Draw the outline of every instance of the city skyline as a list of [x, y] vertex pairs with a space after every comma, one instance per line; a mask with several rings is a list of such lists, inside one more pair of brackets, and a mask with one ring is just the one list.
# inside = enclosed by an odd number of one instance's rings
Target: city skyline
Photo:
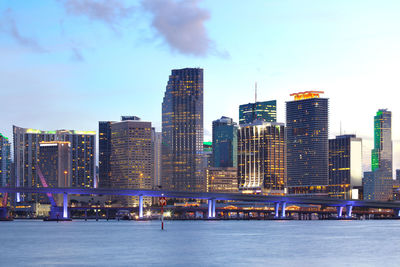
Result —
[[[337, 1], [333, 4], [312, 3], [265, 3], [257, 0], [246, 6], [232, 4], [230, 13], [224, 12], [225, 1], [187, 1], [187, 5], [178, 6], [177, 1], [168, 0], [172, 11], [191, 10], [196, 15], [187, 19], [200, 27], [193, 29], [207, 44], [199, 47], [192, 44], [174, 43], [156, 22], [166, 8], [157, 1], [130, 2], [126, 1], [115, 1], [115, 6], [103, 4], [108, 17], [101, 16], [89, 8], [92, 1], [56, 1], [50, 0], [37, 3], [22, 3], [7, 1], [0, 3], [0, 44], [3, 61], [0, 66], [4, 74], [0, 79], [1, 89], [8, 101], [0, 109], [4, 115], [0, 120], [0, 132], [11, 138], [13, 124], [36, 129], [71, 129], [96, 130], [98, 121], [116, 119], [122, 114], [135, 114], [147, 121], [151, 121], [157, 130], [161, 131], [161, 105], [166, 77], [172, 69], [198, 66], [204, 68], [204, 118], [205, 140], [211, 140], [212, 121], [223, 116], [231, 117], [238, 123], [238, 105], [254, 102], [254, 82], [258, 82], [258, 101], [277, 100], [277, 121], [285, 122], [285, 102], [290, 100], [290, 93], [309, 90], [323, 90], [331, 103], [330, 138], [341, 133], [355, 134], [363, 139], [363, 156], [364, 170], [369, 168], [370, 151], [373, 147], [373, 123], [371, 119], [377, 109], [387, 108], [393, 112], [394, 167], [398, 168], [400, 126], [395, 121], [400, 112], [391, 96], [400, 85], [395, 78], [400, 55], [396, 48], [400, 40], [389, 34], [397, 29], [400, 23], [395, 11], [399, 3], [389, 0], [386, 7], [370, 2], [351, 2]], [[235, 20], [240, 13], [253, 14], [241, 25]], [[72, 3], [89, 3], [86, 9], [78, 10]], [[138, 11], [131, 14], [135, 19], [128, 16], [132, 6], [139, 6]], [[248, 27], [260, 29], [261, 33], [244, 31]], [[217, 105], [223, 98], [227, 105]], [[229, 21], [232, 26], [226, 27], [225, 21]], [[51, 24], [57, 27], [46, 28]], [[39, 28], [47, 29], [39, 32]]]

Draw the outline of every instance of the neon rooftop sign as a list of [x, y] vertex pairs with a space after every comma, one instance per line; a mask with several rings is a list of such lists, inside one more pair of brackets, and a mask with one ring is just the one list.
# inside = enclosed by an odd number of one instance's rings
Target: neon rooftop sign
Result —
[[304, 92], [294, 93], [290, 94], [290, 96], [294, 96], [294, 101], [307, 99], [314, 98], [319, 98], [321, 93], [322, 94], [325, 92], [323, 91], [306, 91]]

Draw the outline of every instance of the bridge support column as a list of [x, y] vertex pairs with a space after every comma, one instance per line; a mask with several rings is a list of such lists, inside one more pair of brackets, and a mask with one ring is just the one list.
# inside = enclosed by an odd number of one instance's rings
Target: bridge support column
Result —
[[209, 199], [208, 202], [208, 217], [209, 219], [214, 218], [215, 218], [216, 214], [215, 212], [216, 200], [214, 199]]
[[64, 193], [63, 196], [63, 217], [64, 219], [68, 219], [69, 215], [68, 217], [68, 193]]
[[393, 209], [394, 213], [394, 217], [400, 217], [400, 209], [396, 208], [397, 209]]
[[279, 202], [276, 202], [275, 205], [275, 216], [273, 217], [278, 218], [279, 216]]
[[139, 219], [143, 219], [143, 197], [141, 194], [139, 197]]
[[351, 218], [352, 216], [352, 205], [347, 205], [346, 208], [346, 216], [347, 218]]
[[286, 216], [286, 211], [285, 213], [286, 206], [286, 202], [282, 202], [281, 205], [282, 205], [281, 212], [281, 218], [285, 218]]
[[342, 217], [343, 209], [343, 207], [342, 206], [338, 206], [337, 209], [337, 217], [340, 218]]
[[213, 199], [212, 202], [212, 217], [215, 218], [216, 218], [216, 199]]

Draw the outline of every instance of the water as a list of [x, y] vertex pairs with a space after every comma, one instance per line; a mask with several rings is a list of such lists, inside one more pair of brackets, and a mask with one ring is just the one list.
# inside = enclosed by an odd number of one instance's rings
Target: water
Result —
[[400, 221], [391, 220], [383, 221], [167, 221], [165, 225], [166, 231], [160, 231], [160, 221], [143, 222], [127, 221], [94, 221], [50, 222], [17, 220], [13, 222], [0, 222], [0, 231], [1, 253], [0, 266], [35, 266], [54, 265], [63, 266], [68, 265], [91, 266], [145, 266], [150, 265], [169, 266], [294, 266], [400, 266]]

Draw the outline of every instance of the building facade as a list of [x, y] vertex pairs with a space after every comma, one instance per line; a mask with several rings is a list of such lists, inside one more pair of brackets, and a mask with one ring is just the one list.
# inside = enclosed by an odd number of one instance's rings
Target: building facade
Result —
[[[28, 187], [41, 187], [36, 170], [37, 163], [38, 165], [40, 142], [52, 142], [56, 141], [69, 142], [71, 145], [70, 161], [71, 177], [71, 186], [84, 188], [97, 187], [96, 180], [96, 165], [95, 148], [96, 132], [92, 131], [59, 130], [53, 131], [43, 131], [34, 129], [30, 129], [13, 126], [14, 155], [15, 177], [15, 186]], [[30, 194], [27, 199], [21, 198], [17, 193], [17, 201], [25, 200], [29, 201], [33, 200]]]
[[247, 193], [278, 194], [284, 194], [286, 180], [285, 169], [286, 162], [285, 143], [285, 128], [283, 123], [269, 123], [262, 121], [256, 121], [251, 124], [244, 125], [240, 125], [238, 131], [238, 178], [239, 188], [242, 192]]
[[212, 122], [212, 132], [213, 144], [212, 148], [213, 152], [213, 167], [237, 167], [237, 132], [238, 128], [236, 123], [230, 118], [224, 116], [219, 119]]
[[174, 69], [169, 77], [162, 105], [162, 188], [171, 190], [182, 191], [206, 191], [203, 164], [203, 69], [197, 68]]
[[[56, 141], [52, 141], [48, 142], [39, 142], [39, 151], [38, 166], [44, 177], [46, 181], [46, 184], [50, 187], [71, 187], [71, 146], [70, 142]], [[48, 199], [44, 194], [38, 196], [41, 203], [49, 203]], [[63, 196], [59, 194], [55, 198], [58, 206], [62, 206], [62, 202]], [[41, 183], [41, 187], [43, 186]]]
[[238, 189], [237, 168], [235, 167], [211, 167], [206, 170], [207, 192], [226, 193], [238, 193]]
[[328, 99], [319, 97], [324, 92], [314, 91], [300, 92], [290, 95], [295, 97], [293, 101], [286, 102], [287, 140], [287, 181], [289, 194], [318, 194], [327, 195], [327, 186], [329, 181], [328, 164]]
[[362, 139], [358, 138], [354, 135], [341, 135], [329, 140], [329, 196], [334, 198], [347, 199], [359, 199], [359, 191], [362, 186]]
[[161, 181], [162, 174], [161, 161], [161, 156], [162, 136], [162, 132], [156, 132], [154, 128], [152, 130], [152, 137], [153, 157], [154, 164], [153, 177], [153, 188], [160, 188], [162, 184]]
[[104, 188], [110, 188], [111, 186], [110, 182], [111, 176], [111, 168], [110, 164], [111, 150], [111, 125], [114, 121], [100, 121], [99, 124], [99, 187]]
[[374, 148], [371, 152], [371, 172], [364, 173], [364, 179], [363, 183], [364, 189], [364, 200], [378, 200], [385, 201], [390, 200], [394, 197], [392, 193], [393, 189], [392, 156], [393, 145], [392, 144], [391, 121], [392, 113], [386, 109], [379, 109], [374, 118]]
[[[153, 171], [152, 144], [151, 140], [152, 132], [151, 122], [146, 122], [135, 119], [136, 120], [127, 120], [111, 124], [111, 156], [110, 160], [111, 172], [111, 188], [136, 189], [152, 189], [153, 181], [152, 177]], [[124, 206], [136, 206], [139, 202], [139, 198], [134, 196], [116, 196], [112, 198], [118, 201]], [[151, 197], [144, 198], [145, 203], [151, 204]]]
[[267, 122], [276, 122], [277, 115], [276, 106], [276, 99], [271, 101], [258, 102], [245, 104], [239, 106], [239, 124], [247, 124], [251, 123], [256, 120], [259, 120]]
[[0, 133], [0, 186], [3, 187], [8, 186], [11, 181], [11, 148], [10, 144], [9, 139]]

